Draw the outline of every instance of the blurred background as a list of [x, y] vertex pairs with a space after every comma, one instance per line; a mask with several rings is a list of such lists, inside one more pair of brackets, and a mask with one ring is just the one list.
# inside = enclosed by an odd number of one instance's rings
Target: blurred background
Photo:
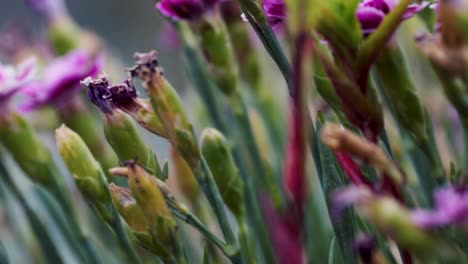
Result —
[[[80, 26], [95, 32], [102, 37], [115, 56], [122, 60], [123, 64], [127, 67], [133, 63], [132, 56], [135, 51], [144, 52], [154, 49], [158, 50], [161, 63], [166, 70], [167, 75], [176, 88], [183, 89], [184, 82], [183, 73], [181, 52], [164, 37], [167, 28], [154, 6], [153, 0], [67, 0], [67, 6], [72, 16]], [[24, 0], [0, 0], [0, 27], [1, 31], [13, 23], [20, 23], [35, 36], [41, 35], [41, 21], [31, 10], [27, 9]]]

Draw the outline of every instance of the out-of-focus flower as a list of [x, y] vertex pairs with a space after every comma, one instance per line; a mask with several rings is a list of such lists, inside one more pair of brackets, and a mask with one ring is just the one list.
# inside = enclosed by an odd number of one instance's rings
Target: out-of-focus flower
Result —
[[[358, 19], [360, 23], [364, 34], [369, 34], [375, 31], [388, 13], [399, 4], [399, 0], [364, 0], [359, 6], [356, 14]], [[428, 6], [430, 2], [424, 1], [418, 4], [413, 4], [409, 5], [402, 19], [405, 20], [410, 18]]]
[[176, 29], [172, 24], [168, 23], [164, 23], [163, 27], [161, 31], [158, 35], [157, 41], [159, 45], [163, 47], [164, 49], [168, 51], [172, 51], [179, 50], [182, 46], [182, 41], [177, 30]]
[[84, 50], [76, 50], [62, 57], [58, 58], [49, 65], [44, 71], [41, 79], [26, 86], [21, 91], [28, 97], [21, 109], [23, 111], [29, 111], [34, 110], [43, 106], [51, 104], [60, 106], [66, 103], [69, 98], [76, 94], [82, 87], [79, 82], [89, 76], [96, 76], [102, 69], [104, 65], [104, 59], [102, 55], [95, 56]]
[[451, 224], [468, 229], [468, 188], [464, 186], [459, 188], [455, 187], [447, 187], [439, 189], [435, 192], [434, 198], [435, 202], [435, 207], [433, 210], [419, 209], [413, 211], [412, 214], [413, 221], [419, 226], [426, 229], [436, 228]]
[[65, 4], [63, 0], [25, 0], [27, 5], [35, 12], [39, 15], [45, 18], [50, 21], [62, 17], [67, 14], [66, 8]]
[[219, 0], [163, 0], [156, 4], [156, 8], [164, 15], [174, 20], [195, 20], [199, 18], [206, 12], [212, 8]]
[[263, 6], [269, 22], [270, 24], [274, 30], [280, 29], [284, 24], [287, 19], [286, 4], [284, 0], [266, 0], [263, 2]]
[[30, 82], [35, 78], [36, 72], [36, 60], [33, 56], [16, 66], [9, 65], [4, 65], [0, 63], [0, 108], [7, 105], [8, 100], [23, 86]]
[[268, 228], [272, 242], [277, 258], [277, 263], [304, 263], [304, 255], [301, 236], [298, 227], [299, 225], [294, 220], [287, 217], [288, 215], [281, 215], [275, 207], [271, 198], [266, 195], [261, 195], [260, 203], [266, 224]]

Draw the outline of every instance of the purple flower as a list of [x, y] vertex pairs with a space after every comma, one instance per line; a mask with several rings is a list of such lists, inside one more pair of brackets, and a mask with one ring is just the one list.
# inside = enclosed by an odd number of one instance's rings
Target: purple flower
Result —
[[10, 98], [23, 86], [32, 81], [36, 74], [36, 59], [33, 57], [26, 60], [20, 64], [16, 67], [9, 65], [4, 65], [0, 63], [0, 108], [1, 108], [7, 105]]
[[433, 210], [417, 209], [412, 212], [413, 221], [419, 226], [426, 229], [435, 228], [453, 224], [463, 228], [468, 229], [468, 190], [467, 185], [459, 188], [453, 187], [446, 187], [437, 190], [434, 196], [435, 203], [435, 207]]
[[277, 29], [281, 28], [284, 24], [287, 18], [286, 5], [284, 1], [285, 0], [264, 0], [263, 5], [264, 9], [268, 18], [268, 20], [273, 29]]
[[[398, 4], [399, 0], [364, 0], [359, 6], [357, 12], [357, 17], [361, 25], [363, 33], [367, 35], [375, 31], [388, 13]], [[419, 4], [413, 4], [409, 5], [402, 19], [405, 20], [410, 18], [423, 9], [429, 5], [429, 2], [425, 1]]]
[[34, 11], [39, 15], [50, 21], [62, 17], [67, 14], [65, 4], [63, 0], [25, 0], [27, 5]]
[[195, 20], [199, 18], [207, 11], [213, 7], [219, 0], [163, 0], [156, 4], [156, 8], [164, 15], [174, 20]]
[[62, 57], [55, 59], [44, 71], [41, 79], [24, 87], [22, 91], [28, 98], [20, 110], [27, 111], [31, 111], [46, 105], [54, 105], [59, 106], [64, 104], [82, 88], [79, 82], [89, 76], [96, 76], [102, 70], [104, 62], [102, 56], [95, 56], [84, 50], [76, 50]]
[[90, 76], [81, 83], [88, 88], [88, 96], [91, 102], [97, 106], [104, 114], [112, 114], [114, 109], [117, 108], [129, 113], [133, 110], [137, 111], [140, 106], [140, 103], [136, 101], [138, 93], [131, 80], [126, 80], [123, 84], [111, 85], [109, 82], [108, 78], [104, 76], [100, 76], [99, 78], [93, 80]]

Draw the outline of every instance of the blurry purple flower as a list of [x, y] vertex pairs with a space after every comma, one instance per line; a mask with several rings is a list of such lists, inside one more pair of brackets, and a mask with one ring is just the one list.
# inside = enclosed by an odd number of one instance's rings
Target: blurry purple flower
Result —
[[65, 0], [25, 0], [27, 5], [35, 12], [42, 17], [50, 21], [61, 17], [65, 15], [66, 15], [66, 7], [64, 1]]
[[219, 0], [163, 0], [156, 4], [156, 8], [164, 15], [174, 20], [195, 20], [199, 18], [207, 11], [213, 7]]
[[293, 263], [301, 264], [305, 262], [305, 258], [303, 250], [302, 241], [300, 231], [302, 225], [296, 221], [299, 219], [287, 218], [291, 215], [283, 215], [279, 213], [270, 197], [266, 195], [260, 195], [260, 203], [266, 222], [277, 258], [277, 262], [280, 264]]
[[265, 11], [268, 18], [268, 20], [272, 28], [276, 30], [281, 28], [284, 24], [287, 18], [286, 5], [284, 0], [264, 0], [263, 5]]
[[182, 42], [178, 32], [174, 26], [170, 23], [164, 23], [163, 27], [157, 38], [159, 43], [162, 47], [168, 51], [172, 51], [177, 50], [182, 46]]
[[55, 59], [44, 71], [41, 79], [26, 86], [21, 91], [28, 97], [21, 109], [23, 111], [31, 111], [46, 105], [55, 105], [59, 106], [64, 104], [82, 88], [79, 82], [89, 76], [96, 76], [102, 69], [104, 64], [104, 60], [103, 56], [95, 56], [84, 50], [76, 50], [62, 57]]
[[[361, 25], [363, 33], [367, 35], [375, 31], [388, 13], [398, 4], [399, 0], [364, 0], [359, 6], [357, 12], [357, 17]], [[403, 20], [409, 19], [416, 14], [429, 5], [430, 2], [424, 1], [418, 4], [413, 4], [409, 5], [402, 19]]]
[[359, 234], [355, 239], [353, 243], [353, 248], [359, 255], [363, 263], [373, 263], [372, 260], [374, 252], [377, 246], [377, 242], [375, 237], [373, 235], [365, 234]]
[[84, 86], [88, 87], [88, 96], [91, 102], [97, 106], [103, 113], [108, 114], [113, 114], [113, 109], [118, 108], [126, 112], [131, 112], [133, 109], [138, 110], [139, 104], [135, 99], [137, 98], [137, 92], [131, 80], [126, 80], [123, 84], [111, 85], [107, 77], [105, 76], [101, 76], [95, 80], [90, 77], [86, 78], [82, 83]]
[[459, 188], [453, 187], [447, 187], [438, 189], [435, 194], [435, 207], [433, 210], [417, 209], [412, 212], [413, 221], [419, 226], [426, 229], [435, 228], [453, 224], [463, 228], [468, 229], [468, 190], [467, 185]]
[[36, 59], [33, 57], [26, 60], [20, 64], [16, 67], [9, 65], [4, 65], [0, 63], [0, 108], [4, 107], [8, 104], [8, 100], [23, 86], [30, 82], [35, 78], [36, 72]]

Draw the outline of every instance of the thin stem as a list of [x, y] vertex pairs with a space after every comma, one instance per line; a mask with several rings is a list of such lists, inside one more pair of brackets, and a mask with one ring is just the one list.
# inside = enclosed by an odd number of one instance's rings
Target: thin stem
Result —
[[173, 213], [176, 217], [190, 225], [196, 229], [215, 245], [228, 257], [228, 245], [220, 238], [205, 226], [200, 219], [199, 219], [189, 211], [184, 212], [180, 210], [176, 203], [173, 199], [168, 198], [166, 200], [168, 204], [171, 208]]
[[49, 188], [61, 205], [63, 210], [67, 215], [67, 219], [70, 220], [70, 224], [74, 231], [87, 254], [87, 257], [91, 263], [97, 263], [101, 262], [101, 258], [100, 258], [95, 246], [94, 246], [89, 237], [82, 224], [80, 224], [78, 215], [74, 206], [68, 190], [63, 179], [57, 172], [55, 169], [51, 169], [51, 173], [54, 179], [53, 181], [53, 185]]
[[118, 241], [125, 253], [129, 261], [129, 263], [133, 263], [137, 264], [142, 262], [141, 261], [128, 235], [127, 231], [120, 218], [120, 216], [115, 208], [112, 204], [111, 209], [112, 217], [112, 221], [110, 224], [112, 228], [116, 234]]
[[225, 237], [228, 244], [232, 251], [229, 255], [230, 260], [234, 263], [244, 263], [240, 250], [238, 242], [230, 225], [227, 215], [226, 209], [224, 205], [223, 201], [210, 170], [204, 158], [200, 160], [201, 172], [197, 171], [199, 170], [194, 171], [198, 182], [205, 194], [208, 200], [212, 206], [214, 212], [218, 219], [222, 232]]

